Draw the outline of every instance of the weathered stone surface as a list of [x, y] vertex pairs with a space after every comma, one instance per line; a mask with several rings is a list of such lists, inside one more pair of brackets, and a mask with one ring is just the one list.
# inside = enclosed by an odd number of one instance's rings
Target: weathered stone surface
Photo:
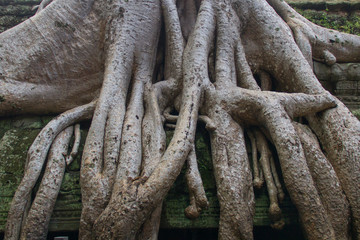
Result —
[[353, 63], [335, 64], [332, 66], [328, 66], [322, 63], [314, 62], [314, 70], [319, 80], [321, 81], [325, 88], [335, 95], [348, 106], [352, 110], [360, 109], [360, 63]]
[[[7, 214], [12, 197], [22, 177], [24, 164], [27, 150], [43, 126], [49, 121], [50, 117], [17, 117], [19, 118], [5, 119], [0, 120], [0, 228], [0, 232], [4, 230]], [[196, 140], [196, 150], [200, 170], [207, 196], [210, 202], [210, 207], [204, 210], [200, 217], [196, 220], [190, 220], [185, 217], [184, 210], [189, 205], [189, 198], [184, 175], [185, 169], [176, 181], [169, 193], [164, 204], [161, 223], [161, 228], [217, 228], [219, 217], [219, 206], [216, 195], [216, 186], [214, 177], [212, 173], [212, 166], [207, 132], [203, 129], [198, 132]], [[74, 231], [78, 230], [79, 222], [81, 211], [81, 195], [79, 183], [80, 155], [78, 156], [72, 164], [67, 168], [61, 188], [50, 223], [50, 231]], [[254, 220], [254, 224], [257, 226], [269, 225], [268, 210], [269, 202], [265, 188], [262, 191], [256, 192], [256, 212]], [[288, 198], [281, 205], [284, 212], [285, 220], [287, 224], [296, 224], [298, 219], [296, 210]], [[83, 146], [87, 131], [82, 129], [82, 144]], [[169, 130], [167, 133], [169, 141], [173, 133]], [[84, 123], [82, 128], [88, 124]]]
[[4, 7], [0, 7], [0, 16], [12, 15], [15, 16], [26, 16], [32, 13], [33, 12], [32, 7], [33, 6], [27, 5], [11, 5]]
[[31, 5], [35, 4], [34, 5], [38, 4], [41, 0], [0, 0], [0, 5]]
[[357, 0], [286, 0], [289, 4], [295, 7], [305, 9], [323, 10], [334, 11], [351, 11], [360, 9], [360, 2]]

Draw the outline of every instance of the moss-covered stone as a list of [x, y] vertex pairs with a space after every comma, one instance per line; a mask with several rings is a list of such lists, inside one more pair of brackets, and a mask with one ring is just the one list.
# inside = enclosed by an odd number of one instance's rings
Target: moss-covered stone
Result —
[[4, 16], [9, 15], [21, 17], [19, 16], [28, 16], [33, 15], [35, 11], [31, 9], [34, 7], [30, 5], [10, 5], [6, 6], [0, 7], [0, 16]]
[[318, 11], [311, 9], [301, 10], [303, 9], [296, 9], [297, 11], [309, 20], [313, 22], [318, 25], [328, 28], [352, 34], [360, 35], [360, 12], [331, 12], [327, 10], [322, 11]]
[[357, 0], [286, 0], [290, 5], [297, 8], [306, 9], [321, 10], [334, 11], [352, 11], [360, 9], [360, 2]]
[[352, 112], [360, 121], [360, 109], [356, 109], [358, 110], [353, 110]]
[[0, 141], [0, 210], [0, 231], [4, 230], [4, 226], [6, 219], [7, 213], [9, 209], [9, 205], [17, 187], [20, 182], [22, 178], [26, 155], [28, 149], [31, 144], [40, 130], [41, 129], [21, 129], [11, 128], [5, 132]]
[[35, 5], [42, 1], [40, 0], [0, 0], [0, 5], [6, 5], [4, 6], [11, 5]]
[[17, 16], [8, 15], [4, 16], [0, 16], [0, 25], [4, 27], [10, 28], [26, 20], [29, 17]]

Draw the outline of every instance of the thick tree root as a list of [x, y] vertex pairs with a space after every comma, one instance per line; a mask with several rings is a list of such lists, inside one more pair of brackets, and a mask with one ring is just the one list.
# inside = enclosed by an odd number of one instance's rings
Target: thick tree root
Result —
[[338, 179], [333, 168], [325, 156], [322, 152], [316, 137], [309, 128], [302, 124], [294, 123], [294, 126], [300, 138], [303, 147], [310, 172], [320, 196], [321, 200], [330, 219], [336, 235], [336, 239], [350, 239], [350, 210], [348, 201], [340, 185], [339, 179]]
[[[197, 42], [203, 42], [208, 33], [205, 31], [197, 38], [194, 36], [189, 39], [191, 43], [189, 48], [185, 50], [184, 58], [188, 59], [188, 66], [183, 67], [188, 70], [189, 75], [184, 77], [184, 86], [183, 99], [178, 121], [172, 141], [162, 157], [162, 159], [153, 173], [145, 183], [139, 185], [140, 181], [124, 180], [116, 191], [121, 194], [110, 204], [96, 221], [94, 228], [99, 239], [110, 239], [116, 236], [119, 238], [131, 238], [140, 227], [142, 222], [146, 220], [157, 205], [160, 203], [180, 172], [182, 166], [190, 150], [191, 142], [193, 142], [200, 99], [200, 95], [194, 93], [201, 92], [201, 84], [203, 80], [200, 76], [194, 79], [191, 73], [198, 70], [199, 62], [199, 58], [193, 58], [193, 54]], [[194, 27], [201, 28], [204, 23], [208, 29], [212, 29], [214, 25], [211, 25], [207, 16], [210, 10], [207, 3], [202, 5], [199, 14], [202, 23]], [[133, 199], [136, 199], [136, 206], [132, 206]], [[203, 51], [199, 51], [204, 57], [206, 60], [206, 55]], [[201, 74], [206, 76], [207, 72], [203, 69]], [[112, 196], [116, 196], [113, 191]], [[114, 208], [119, 210], [114, 212]], [[114, 225], [116, 221], [116, 228]], [[210, 19], [212, 20], [211, 14]]]
[[339, 32], [335, 30], [328, 29], [315, 25], [303, 17], [288, 5], [286, 2], [278, 0], [267, 0], [274, 8], [277, 12], [287, 23], [294, 33], [294, 37], [300, 49], [307, 60], [312, 66], [312, 59], [323, 62], [329, 65], [331, 65], [337, 62], [360, 62], [360, 54], [354, 50], [360, 48], [360, 38], [357, 36]]
[[190, 197], [190, 205], [185, 209], [185, 213], [188, 218], [193, 219], [197, 218], [200, 214], [201, 210], [207, 208], [209, 205], [205, 192], [197, 164], [197, 160], [195, 150], [195, 146], [194, 144], [188, 156], [187, 163], [186, 179]]
[[[340, 181], [341, 185], [350, 204], [353, 235], [354, 239], [360, 239], [360, 191], [359, 187], [360, 175], [356, 173], [360, 173], [360, 162], [357, 160], [360, 159], [359, 147], [360, 137], [360, 123], [339, 100], [337, 109], [330, 110], [321, 115], [317, 116], [308, 117], [309, 122], [312, 129], [318, 137], [324, 149], [327, 158], [333, 167]], [[344, 129], [343, 131], [339, 131], [338, 129]]]
[[210, 117], [216, 122], [219, 123], [215, 131], [211, 132], [211, 141], [214, 171], [217, 187], [217, 193], [220, 205], [219, 239], [240, 239], [244, 240], [253, 238], [252, 228], [254, 209], [255, 205], [252, 184], [252, 178], [246, 152], [243, 131], [241, 127], [237, 124], [226, 114], [221, 114]]
[[277, 122], [282, 118], [281, 111], [269, 112], [269, 119], [265, 121], [271, 136], [277, 149], [284, 178], [284, 181], [292, 200], [297, 207], [304, 226], [306, 235], [310, 239], [328, 239], [335, 240], [335, 234], [324, 208], [320, 201], [318, 193], [315, 187], [306, 163], [305, 157], [299, 139], [296, 134], [294, 129], [291, 124], [290, 120], [286, 119], [283, 120], [280, 128]]
[[145, 222], [141, 229], [137, 235], [136, 239], [139, 240], [157, 240], [158, 238], [158, 234], [160, 226], [161, 215], [162, 209], [162, 204], [159, 204], [159, 206], [155, 208], [155, 209], [148, 219]]

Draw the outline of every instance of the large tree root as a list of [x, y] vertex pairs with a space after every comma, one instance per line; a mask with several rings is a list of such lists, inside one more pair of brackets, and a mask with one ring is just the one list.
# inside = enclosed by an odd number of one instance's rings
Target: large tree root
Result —
[[243, 131], [241, 127], [237, 124], [226, 114], [220, 112], [219, 116], [212, 116], [215, 122], [220, 123], [216, 129], [211, 135], [211, 139], [214, 171], [217, 187], [217, 192], [220, 205], [220, 212], [219, 235], [219, 239], [253, 239], [252, 227], [255, 203], [254, 200], [254, 195], [251, 182], [251, 174], [246, 152]]
[[[291, 9], [284, 1], [272, 0], [229, 0], [139, 1], [77, 1], [43, 0], [35, 17], [17, 28], [0, 35], [7, 50], [0, 48], [4, 61], [0, 64], [1, 96], [0, 114], [33, 113], [64, 111], [87, 102], [95, 97], [99, 100], [61, 114], [44, 128], [30, 148], [24, 178], [16, 193], [10, 210], [5, 237], [11, 239], [19, 239], [22, 223], [27, 219], [22, 232], [22, 238], [45, 237], [46, 227], [60, 183], [65, 163], [69, 163], [76, 151], [76, 146], [67, 159], [61, 157], [69, 142], [70, 129], [63, 130], [81, 120], [92, 118], [82, 157], [81, 182], [83, 209], [80, 224], [80, 239], [157, 239], [162, 202], [187, 160], [188, 165], [187, 178], [190, 196], [190, 205], [185, 211], [189, 217], [196, 217], [208, 204], [197, 167], [194, 143], [197, 120], [204, 121], [210, 134], [214, 169], [220, 206], [219, 239], [253, 239], [254, 196], [251, 170], [246, 151], [244, 131], [248, 132], [252, 144], [254, 181], [256, 186], [265, 181], [267, 186], [270, 200], [269, 212], [275, 227], [283, 226], [278, 202], [284, 195], [276, 169], [269, 142], [275, 146], [286, 188], [299, 213], [308, 239], [349, 239], [349, 207], [355, 236], [359, 239], [359, 205], [359, 123], [343, 105], [329, 95], [318, 82], [309, 64], [315, 59], [331, 64], [337, 61], [360, 61], [358, 51], [349, 51], [354, 47], [360, 48], [359, 38], [327, 31], [308, 22]], [[51, 145], [48, 166], [38, 196], [26, 217], [29, 196], [40, 173]], [[24, 36], [35, 36], [33, 45], [15, 43], [21, 53], [11, 46], [11, 38], [17, 34]], [[170, 144], [166, 147], [164, 124], [176, 128]], [[316, 137], [305, 127], [292, 121], [304, 115]], [[59, 177], [49, 193], [49, 169]], [[58, 59], [67, 56], [69, 52], [73, 54], [68, 64]], [[41, 203], [50, 197], [52, 203], [43, 208]], [[75, 101], [72, 97], [87, 92], [80, 101]], [[49, 30], [50, 25], [61, 26], [62, 30]], [[40, 209], [47, 213], [41, 220], [38, 216]], [[83, 79], [89, 79], [89, 86], [82, 85]], [[43, 230], [35, 231], [33, 225], [40, 225]], [[51, 94], [60, 89], [65, 95]], [[174, 110], [179, 113], [176, 117], [169, 114]], [[34, 104], [44, 94], [40, 105]], [[50, 15], [55, 9], [60, 11], [54, 16]], [[39, 24], [48, 19], [49, 25]], [[323, 152], [315, 138], [320, 140]], [[67, 90], [69, 82], [75, 82]], [[160, 27], [163, 18], [163, 32]], [[94, 38], [89, 37], [94, 30]]]
[[329, 216], [336, 235], [336, 239], [350, 239], [350, 210], [348, 201], [340, 185], [339, 179], [336, 175], [334, 170], [322, 152], [316, 137], [309, 128], [302, 124], [294, 123], [295, 128], [300, 138], [305, 153], [308, 166], [316, 187], [320, 195], [321, 200]]
[[193, 219], [198, 217], [202, 209], [207, 208], [209, 204], [206, 197], [205, 192], [197, 164], [197, 160], [195, 150], [195, 146], [193, 146], [188, 156], [187, 163], [186, 179], [190, 197], [190, 206], [185, 209], [185, 213], [188, 218]]

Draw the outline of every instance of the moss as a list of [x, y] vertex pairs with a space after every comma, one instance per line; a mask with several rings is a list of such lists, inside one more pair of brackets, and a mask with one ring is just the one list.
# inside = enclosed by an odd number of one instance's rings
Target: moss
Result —
[[7, 131], [11, 128], [12, 123], [11, 119], [3, 119], [1, 120], [0, 121], [0, 139], [2, 139], [2, 138]]
[[26, 20], [30, 16], [24, 16], [26, 17], [20, 16], [7, 15], [5, 16], [0, 16], [0, 26], [1, 26], [9, 28], [14, 26]]
[[[22, 178], [24, 166], [25, 161], [28, 147], [29, 147], [37, 135], [40, 130], [38, 129], [16, 129], [12, 128], [12, 129], [6, 131], [0, 140], [0, 209], [0, 231], [4, 230], [5, 221], [12, 197], [15, 191], [17, 186], [20, 182]], [[7, 128], [10, 126], [5, 124]]]
[[325, 11], [306, 10], [296, 9], [296, 10], [306, 18], [316, 24], [324, 27], [352, 34], [360, 35], [360, 16], [357, 14], [343, 15], [332, 13]]
[[33, 10], [31, 5], [6, 5], [8, 6], [0, 7], [0, 16], [10, 15], [15, 16], [30, 16], [34, 14], [36, 12]]
[[357, 110], [353, 110], [352, 112], [360, 121], [360, 109], [355, 109]]
[[0, 0], [0, 5], [35, 5], [40, 3], [42, 1], [40, 0]]
[[42, 122], [40, 117], [17, 117], [13, 119], [12, 120], [12, 127], [20, 129], [41, 129], [45, 126], [44, 125]]

